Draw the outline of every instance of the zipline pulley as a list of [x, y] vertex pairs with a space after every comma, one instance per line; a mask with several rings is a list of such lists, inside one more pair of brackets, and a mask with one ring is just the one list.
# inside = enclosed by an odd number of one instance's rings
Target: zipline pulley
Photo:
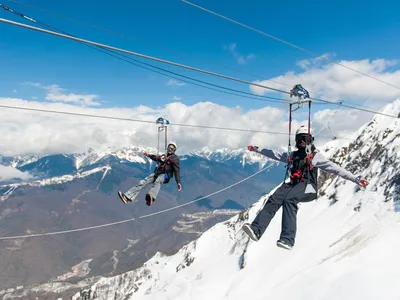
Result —
[[[311, 100], [309, 96], [309, 92], [305, 89], [303, 88], [301, 84], [296, 84], [292, 89], [290, 92], [290, 98], [294, 97], [293, 96], [297, 97], [298, 100], [296, 101], [292, 101], [290, 105], [291, 109], [291, 111], [295, 111], [299, 109], [299, 108], [303, 108], [303, 104], [306, 102], [312, 103], [311, 102]], [[292, 110], [292, 104], [297, 104], [297, 108]]]

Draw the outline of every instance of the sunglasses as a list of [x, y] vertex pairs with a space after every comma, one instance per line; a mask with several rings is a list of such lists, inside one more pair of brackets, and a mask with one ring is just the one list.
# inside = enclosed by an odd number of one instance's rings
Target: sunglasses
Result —
[[170, 146], [166, 149], [173, 151], [177, 150], [176, 149], [175, 147], [171, 146]]
[[308, 139], [308, 135], [306, 134], [304, 135], [298, 135], [296, 138], [296, 142], [300, 142], [303, 141], [307, 143]]

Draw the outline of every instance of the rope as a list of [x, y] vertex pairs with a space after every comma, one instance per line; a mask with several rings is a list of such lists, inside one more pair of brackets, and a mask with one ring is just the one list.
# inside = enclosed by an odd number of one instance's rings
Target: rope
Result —
[[[247, 72], [209, 60], [195, 55], [191, 55], [182, 51], [163, 46], [150, 42], [144, 40], [140, 40], [131, 36], [114, 31], [86, 22], [69, 17], [62, 14], [58, 13], [29, 4], [14, 0], [7, 0], [10, 2], [16, 3], [21, 5], [27, 7], [52, 15], [62, 18], [94, 28], [106, 32], [128, 39], [141, 43], [149, 45], [153, 47], [168, 51], [173, 53], [182, 54], [195, 59], [206, 62], [234, 71], [252, 76], [258, 78], [262, 78], [263, 76], [252, 73]], [[291, 85], [273, 80], [267, 79], [269, 81], [289, 87], [293, 87]]]
[[[158, 45], [154, 43], [143, 40], [139, 40], [128, 35], [124, 34], [114, 31], [86, 22], [81, 21], [55, 12], [32, 5], [28, 4], [15, 0], [8, 0], [9, 2], [13, 2], [21, 5], [27, 7], [52, 15], [62, 18], [94, 28], [116, 35], [120, 36], [127, 39], [133, 40], [133, 41], [145, 44], [161, 49], [171, 52], [185, 55], [201, 61], [204, 61], [224, 68], [255, 77], [258, 79], [264, 77], [257, 74], [246, 72], [221, 64], [209, 60], [204, 58], [193, 55], [188, 54], [182, 51], [181, 51]], [[289, 87], [291, 88], [293, 86], [288, 84], [280, 82], [270, 79], [265, 79], [265, 80]], [[323, 96], [321, 93], [317, 93], [310, 90], [312, 93]], [[326, 97], [334, 100], [336, 98], [324, 95]], [[313, 103], [316, 104], [321, 104], [319, 103]]]
[[[61, 37], [97, 46], [99, 47], [113, 50], [148, 59], [172, 65], [191, 70], [226, 79], [259, 87], [279, 92], [286, 94], [290, 94], [289, 92], [273, 88], [263, 85], [232, 77], [197, 68], [165, 60], [158, 58], [115, 47], [71, 36], [28, 25], [12, 21], [6, 19], [0, 18], [0, 22], [17, 26]], [[354, 109], [381, 115], [393, 118], [400, 119], [400, 116], [396, 116], [370, 110], [342, 104], [342, 106]], [[311, 100], [320, 101], [327, 103], [336, 104], [336, 103], [321, 99], [314, 98], [310, 98]]]
[[290, 136], [291, 136], [292, 114], [292, 104], [290, 104], [289, 107], [289, 136], [288, 151], [288, 155], [290, 155], [291, 151], [291, 140]]
[[169, 127], [165, 126], [165, 138], [164, 142], [165, 141], [164, 148], [165, 150], [163, 151], [167, 151], [168, 137], [168, 128]]
[[[154, 124], [154, 121], [141, 120], [137, 119], [126, 118], [106, 116], [102, 115], [95, 115], [80, 113], [67, 112], [63, 111], [49, 110], [39, 109], [15, 106], [5, 105], [0, 104], [0, 108], [5, 108], [21, 110], [30, 111], [36, 111], [40, 112], [60, 114], [76, 116], [98, 118], [123, 121], [136, 122], [143, 123]], [[180, 123], [175, 123], [170, 125], [182, 127], [199, 128], [210, 129], [223, 130], [245, 132], [249, 132], [270, 134], [283, 135], [288, 134], [283, 132], [278, 132], [258, 130], [246, 129], [236, 128], [220, 127], [216, 126], [196, 125]], [[327, 138], [332, 138], [330, 137], [324, 137]], [[352, 138], [348, 140], [353, 140]]]
[[311, 101], [309, 101], [309, 107], [308, 122], [308, 140], [307, 142], [309, 146], [311, 142], [311, 137], [310, 133], [311, 127], [310, 129], [311, 125]]
[[334, 113], [330, 118], [326, 125], [321, 128], [314, 136], [316, 136], [326, 127], [328, 127], [330, 130], [332, 135], [335, 137], [335, 136], [329, 126], [330, 121], [331, 121], [338, 111], [340, 109], [341, 103], [338, 106], [338, 107]]
[[[254, 94], [214, 84], [188, 76], [183, 75], [146, 63], [123, 54], [108, 49], [104, 49], [100, 47], [90, 45], [80, 42], [83, 45], [100, 52], [120, 60], [136, 66], [167, 77], [172, 78], [197, 86], [227, 94], [261, 101], [277, 103], [288, 102], [288, 100], [284, 100], [279, 98]], [[26, 18], [32, 22], [39, 24], [44, 27], [67, 35], [74, 36], [70, 34], [46, 23], [42, 22], [30, 17]], [[222, 89], [231, 91], [239, 93], [246, 95], [250, 95], [251, 97], [240, 95], [234, 93], [222, 91], [217, 89], [208, 87], [201, 84], [197, 84], [190, 81], [175, 77], [177, 76], [182, 77], [191, 80]], [[8, 11], [24, 18], [27, 16], [22, 14], [0, 4], [0, 7]], [[152, 69], [156, 69], [176, 76], [169, 75]], [[274, 99], [272, 100], [265, 100], [267, 99]], [[320, 104], [326, 104], [324, 103], [317, 103]]]
[[56, 235], [60, 234], [76, 232], [85, 231], [89, 230], [117, 225], [141, 219], [146, 218], [157, 215], [194, 203], [212, 196], [222, 192], [231, 188], [243, 182], [248, 180], [253, 177], [270, 168], [274, 165], [272, 164], [237, 182], [219, 190], [202, 197], [183, 204], [179, 205], [166, 209], [156, 212], [144, 215], [136, 218], [132, 218], [120, 221], [82, 228], [52, 232], [35, 234], [27, 235], [14, 236], [0, 237], [0, 240], [7, 240], [24, 238], [28, 238], [44, 236]]
[[292, 102], [289, 106], [289, 129], [288, 146], [288, 151], [287, 166], [284, 179], [283, 182], [287, 181], [286, 180], [286, 178], [289, 174], [290, 161], [291, 153], [291, 142], [292, 118], [292, 104], [293, 106]]
[[266, 33], [260, 30], [254, 28], [247, 25], [234, 20], [217, 13], [205, 8], [198, 5], [192, 3], [186, 0], [181, 0], [181, 1], [200, 9], [207, 12], [229, 21], [246, 28], [261, 34], [268, 37], [285, 44], [290, 46], [299, 50], [315, 56], [321, 57], [326, 59], [333, 63], [353, 71], [385, 84], [393, 87], [397, 89], [400, 89], [400, 87], [397, 86], [379, 79], [375, 77], [362, 72], [337, 62], [325, 56], [323, 56], [311, 51], [296, 45]]
[[[357, 110], [371, 113], [384, 116], [393, 118], [400, 119], [400, 116], [390, 115], [385, 113], [377, 112], [379, 111], [374, 111], [369, 109], [365, 109], [361, 107], [357, 107], [348, 105], [341, 103], [339, 103], [340, 105], [344, 107], [351, 108]], [[334, 104], [339, 104], [331, 102], [321, 99], [312, 98], [310, 97], [311, 100], [315, 100], [329, 103]]]
[[158, 133], [157, 148], [157, 153], [159, 156], [160, 152], [160, 145], [159, 147], [160, 143], [160, 129], [158, 126]]
[[1, 18], [0, 17], [0, 22], [17, 26], [57, 36], [81, 42], [108, 49], [117, 51], [147, 59], [153, 60], [159, 62], [164, 63], [183, 68], [194, 71], [199, 72], [218, 77], [246, 84], [252, 85], [263, 88], [287, 94], [291, 94], [289, 92], [280, 90], [244, 80], [237, 78], [228, 76], [205, 70], [200, 69], [193, 67], [154, 57], [123, 49], [91, 41], [60, 33], [28, 25], [24, 24]]

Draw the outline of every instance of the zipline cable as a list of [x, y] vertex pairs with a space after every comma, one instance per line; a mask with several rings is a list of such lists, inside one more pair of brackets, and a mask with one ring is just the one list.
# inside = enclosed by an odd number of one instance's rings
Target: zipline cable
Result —
[[[154, 124], [154, 121], [150, 121], [137, 119], [117, 117], [106, 116], [102, 115], [96, 115], [80, 113], [69, 112], [52, 110], [48, 110], [32, 108], [22, 107], [17, 106], [5, 105], [0, 104], [0, 107], [5, 108], [21, 110], [32, 111], [60, 114], [79, 116], [97, 118], [124, 121], [136, 122], [143, 123]], [[262, 133], [282, 135], [286, 135], [288, 133], [279, 132], [275, 132], [258, 130], [246, 129], [234, 128], [200, 125], [176, 123], [171, 124], [171, 125], [183, 127], [204, 128], [209, 129], [228, 130], [232, 131], [251, 132]]]
[[339, 111], [341, 104], [338, 104], [338, 106], [336, 110], [331, 116], [329, 120], [328, 120], [326, 125], [321, 128], [317, 133], [315, 133], [314, 137], [318, 136], [320, 132], [322, 132], [325, 127], [328, 127], [333, 137], [336, 138], [336, 137], [333, 133], [329, 126], [329, 124], [338, 111]]
[[197, 199], [175, 206], [159, 211], [138, 217], [110, 223], [81, 228], [67, 230], [52, 232], [27, 235], [12, 236], [0, 237], [0, 240], [6, 240], [27, 238], [56, 235], [75, 232], [84, 231], [117, 225], [149, 217], [160, 214], [183, 207], [196, 202], [200, 201], [229, 189], [243, 182], [248, 180], [253, 177], [270, 168], [275, 164], [270, 164], [270, 165], [243, 179], [235, 183], [228, 186], [217, 191], [201, 197]]
[[127, 50], [120, 48], [118, 48], [104, 44], [94, 42], [80, 38], [75, 37], [52, 31], [9, 20], [0, 18], [0, 22], [16, 26], [22, 27], [28, 29], [45, 33], [61, 37], [72, 40], [78, 41], [89, 44], [116, 51], [125, 53], [143, 58], [152, 60], [163, 63], [206, 74], [230, 80], [267, 89], [277, 92], [281, 92], [289, 95], [289, 92], [262, 85], [237, 78], [213, 72], [189, 66], [158, 58]]
[[[136, 38], [134, 38], [131, 36], [96, 25], [92, 24], [88, 22], [75, 19], [59, 13], [53, 12], [53, 11], [29, 4], [14, 0], [7, 0], [10, 2], [16, 3], [21, 5], [27, 7], [52, 15], [81, 24], [106, 32], [137, 42], [152, 46], [159, 49], [168, 51], [174, 53], [180, 54], [202, 61], [206, 62], [228, 69], [255, 77], [262, 78], [262, 76], [242, 71], [238, 69], [218, 63], [209, 60], [198, 56], [188, 54], [182, 51], [163, 46], [150, 42]], [[266, 80], [289, 87], [292, 87], [292, 85], [275, 81], [270, 79]]]
[[[12, 21], [6, 19], [0, 18], [0, 22], [25, 28], [61, 37], [68, 39], [82, 42], [100, 47], [117, 51], [148, 59], [164, 63], [198, 72], [199, 72], [218, 77], [242, 83], [259, 87], [286, 94], [290, 94], [289, 92], [277, 89], [263, 85], [251, 82], [237, 78], [193, 67], [158, 58], [115, 47], [75, 37], [32, 26]], [[368, 112], [385, 116], [398, 119], [400, 117], [357, 107], [349, 105], [342, 104], [342, 106], [362, 111]], [[321, 99], [313, 98], [309, 98], [313, 100], [325, 102], [325, 103], [338, 104], [336, 103]]]
[[190, 2], [186, 0], [179, 0], [192, 6], [212, 14], [229, 21], [246, 28], [268, 37], [290, 46], [299, 50], [307, 53], [317, 57], [321, 57], [328, 60], [333, 63], [353, 71], [370, 78], [400, 90], [400, 87], [390, 83], [386, 82], [375, 77], [350, 67], [344, 65], [329, 58], [330, 57], [323, 56], [301, 47], [281, 39], [254, 28], [227, 17], [205, 8]]
[[[151, 71], [165, 76], [177, 79], [176, 77], [167, 75], [162, 73], [142, 66], [137, 64], [138, 63], [143, 64], [150, 67], [179, 76], [199, 82], [207, 84], [224, 89], [226, 89], [254, 96], [253, 94], [237, 90], [224, 87], [199, 80], [173, 72], [155, 66], [132, 58], [124, 54], [113, 51], [108, 49], [104, 49], [100, 47], [87, 44], [80, 42], [83, 45], [116, 58], [134, 65]], [[0, 5], [4, 10], [12, 13], [28, 20], [32, 22], [37, 23], [41, 25], [46, 28], [52, 29], [61, 33], [72, 36], [74, 36], [55, 27], [31, 17], [26, 15], [11, 8], [2, 4]], [[220, 91], [216, 89], [211, 88], [180, 79], [178, 80], [213, 90], [225, 93], [243, 97], [251, 99], [261, 100], [261, 99], [239, 95], [232, 93]], [[276, 102], [280, 103], [285, 102], [290, 102], [285, 100], [273, 97], [263, 96], [255, 95], [257, 96], [277, 100], [277, 101], [270, 100], [266, 100], [262, 99], [263, 101]], [[326, 126], [326, 125], [319, 131], [321, 132]], [[324, 104], [322, 103], [315, 103], [318, 104]], [[131, 62], [133, 61], [137, 62], [137, 63]], [[339, 105], [343, 103], [341, 101]], [[329, 120], [328, 122], [328, 128], [329, 126]], [[335, 115], [338, 110], [336, 110]], [[289, 134], [290, 137], [290, 131]]]
[[[16, 3], [21, 5], [27, 7], [52, 15], [81, 24], [106, 32], [116, 35], [120, 36], [127, 39], [133, 40], [133, 41], [145, 44], [164, 50], [171, 52], [185, 55], [201, 61], [204, 61], [221, 67], [252, 76], [258, 79], [263, 77], [263, 76], [246, 72], [224, 65], [196, 56], [185, 53], [185, 52], [169, 48], [170, 47], [161, 46], [152, 42], [137, 39], [125, 34], [120, 33], [116, 31], [111, 30], [86, 22], [69, 17], [62, 14], [58, 13], [29, 4], [24, 3], [16, 0], [7, 0], [10, 2]], [[293, 85], [291, 85], [274, 80], [270, 79], [265, 79], [265, 80], [292, 88]], [[325, 95], [326, 98], [332, 99], [336, 101], [340, 101], [340, 100]], [[308, 91], [318, 95], [323, 95], [320, 93], [316, 93], [311, 90]], [[349, 101], [341, 101], [343, 102], [347, 102], [352, 103]]]
[[[90, 48], [131, 64], [144, 69], [172, 78], [191, 84], [219, 92], [246, 98], [269, 102], [280, 103], [284, 103], [289, 101], [274, 97], [258, 95], [238, 90], [225, 87], [200, 80], [173, 72], [153, 65], [140, 61], [128, 56], [108, 49], [104, 49], [100, 47], [90, 45], [82, 42], [78, 42]], [[67, 35], [73, 36], [66, 32], [56, 28], [55, 27], [45, 23], [21, 13], [15, 11], [8, 7], [4, 8], [4, 5], [0, 4], [0, 7], [10, 12], [36, 23], [48, 28]], [[189, 79], [194, 81], [206, 84], [223, 89], [240, 93], [252, 96], [248, 97], [245, 96], [223, 91], [198, 84], [169, 75], [165, 74], [161, 72], [150, 69], [153, 68], [162, 71]], [[264, 99], [272, 99], [277, 101], [266, 100]], [[320, 104], [326, 104], [324, 103], [317, 103]], [[146, 66], [138, 65], [142, 64]]]
[[[96, 115], [80, 113], [69, 112], [53, 110], [48, 110], [33, 108], [21, 107], [17, 106], [5, 105], [0, 104], [0, 108], [18, 109], [16, 110], [33, 111], [60, 114], [87, 117], [106, 119], [124, 121], [144, 123], [150, 124], [154, 124], [154, 121], [150, 121], [137, 119], [127, 118], [115, 117], [100, 115]], [[285, 135], [288, 133], [268, 131], [248, 129], [235, 128], [221, 127], [215, 126], [199, 125], [179, 123], [173, 123], [170, 125], [181, 127], [203, 128], [206, 129], [227, 130], [232, 131], [249, 132], [260, 133], [281, 135]], [[352, 140], [354, 139], [344, 138], [343, 139]], [[330, 138], [329, 136], [324, 138]]]
[[[153, 68], [180, 76], [203, 83], [230, 90], [244, 93], [253, 96], [253, 94], [248, 93], [236, 90], [223, 87], [218, 85], [212, 84], [199, 80], [194, 79], [188, 76], [181, 75], [174, 72], [169, 71], [140, 61], [127, 56], [125, 54], [121, 54], [114, 51], [91, 45], [79, 42], [85, 46], [100, 52], [104, 53], [113, 57], [137, 66], [165, 76], [170, 77], [177, 79], [176, 77], [167, 75], [162, 73], [142, 66], [137, 64], [140, 63]], [[41, 25], [46, 28], [52, 29], [61, 33], [72, 36], [72, 35], [53, 26], [26, 15], [11, 8], [2, 4], [0, 5], [5, 11], [10, 12], [16, 15], [26, 19], [32, 22], [37, 23]], [[277, 102], [282, 103], [287, 101], [280, 99], [272, 97], [264, 97], [274, 99], [279, 100], [277, 101], [266, 100], [262, 99], [264, 101]], [[191, 84], [197, 85], [206, 88], [210, 88], [184, 80], [181, 81], [185, 82], [189, 82]], [[252, 99], [261, 100], [253, 97], [248, 97], [242, 96], [243, 97]], [[233, 93], [227, 93], [237, 96], [241, 96]], [[159, 150], [159, 135], [158, 137], [158, 152]], [[320, 130], [321, 132], [326, 126], [326, 125]], [[221, 92], [223, 92], [212, 88], [210, 89], [215, 90]], [[132, 62], [131, 60], [135, 61], [136, 63]], [[324, 104], [322, 103], [316, 103], [319, 104]], [[289, 134], [290, 137], [290, 131]]]
[[[281, 99], [276, 97], [272, 97], [268, 96], [258, 95], [214, 84], [187, 76], [176, 73], [141, 61], [133, 58], [121, 53], [116, 52], [112, 50], [102, 48], [97, 46], [93, 46], [82, 42], [78, 42], [83, 45], [100, 52], [120, 60], [136, 66], [150, 71], [156, 73], [188, 83], [208, 89], [216, 91], [223, 93], [245, 98], [268, 102], [281, 103], [288, 103], [289, 100]], [[74, 36], [53, 26], [21, 13], [14, 10], [13, 9], [2, 4], [0, 6], [5, 10], [28, 20], [35, 23], [39, 24], [44, 27], [67, 35]], [[251, 97], [244, 96], [229, 92], [221, 91], [217, 89], [204, 86], [200, 84], [193, 83], [193, 82], [162, 73], [149, 68], [152, 68], [198, 82], [223, 89], [239, 93], [246, 95], [250, 95]], [[319, 104], [327, 104], [325, 103], [316, 103]], [[266, 99], [273, 99], [271, 100], [264, 100]]]
[[[151, 124], [154, 124], [154, 121], [150, 121], [137, 119], [116, 117], [107, 116], [101, 115], [97, 115], [78, 113], [61, 111], [40, 109], [23, 107], [7, 105], [0, 104], [0, 107], [3, 108], [15, 109], [19, 110], [32, 111], [60, 114], [77, 116], [86, 117], [98, 118], [114, 120], [135, 122]], [[177, 123], [172, 123], [173, 126], [186, 127], [199, 128], [210, 129], [225, 130], [245, 132], [265, 133], [267, 134], [286, 135], [287, 133], [258, 130], [235, 128], [222, 127], [214, 126], [200, 125]], [[324, 138], [330, 138], [329, 136]], [[342, 139], [348, 139], [347, 137]], [[353, 140], [352, 138], [348, 140]]]

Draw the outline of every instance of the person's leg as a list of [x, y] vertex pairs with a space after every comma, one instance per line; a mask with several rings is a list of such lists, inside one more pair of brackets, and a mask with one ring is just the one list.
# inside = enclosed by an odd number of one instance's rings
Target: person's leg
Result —
[[164, 174], [160, 174], [154, 182], [152, 187], [146, 195], [146, 201], [147, 205], [151, 205], [151, 203], [155, 201], [157, 197], [161, 187], [161, 183], [162, 185], [165, 179]]
[[271, 195], [266, 203], [251, 224], [245, 224], [243, 227], [244, 231], [254, 240], [259, 240], [269, 225], [272, 219], [276, 213], [282, 205], [283, 201], [290, 190], [291, 186], [287, 184], [283, 184], [276, 190], [274, 194]]
[[287, 195], [283, 202], [282, 209], [283, 209], [282, 216], [282, 225], [280, 238], [278, 242], [278, 246], [288, 249], [290, 249], [294, 246], [297, 228], [297, 220], [298, 202], [307, 202], [315, 200], [317, 197], [317, 193], [305, 193], [307, 183], [301, 182], [293, 187], [291, 191]]
[[144, 178], [145, 179], [140, 180], [138, 184], [130, 189], [126, 192], [125, 193], [121, 193], [123, 198], [124, 197], [128, 199], [127, 200], [130, 202], [135, 202], [138, 195], [142, 189], [153, 182], [154, 178], [154, 174], [151, 174]]

